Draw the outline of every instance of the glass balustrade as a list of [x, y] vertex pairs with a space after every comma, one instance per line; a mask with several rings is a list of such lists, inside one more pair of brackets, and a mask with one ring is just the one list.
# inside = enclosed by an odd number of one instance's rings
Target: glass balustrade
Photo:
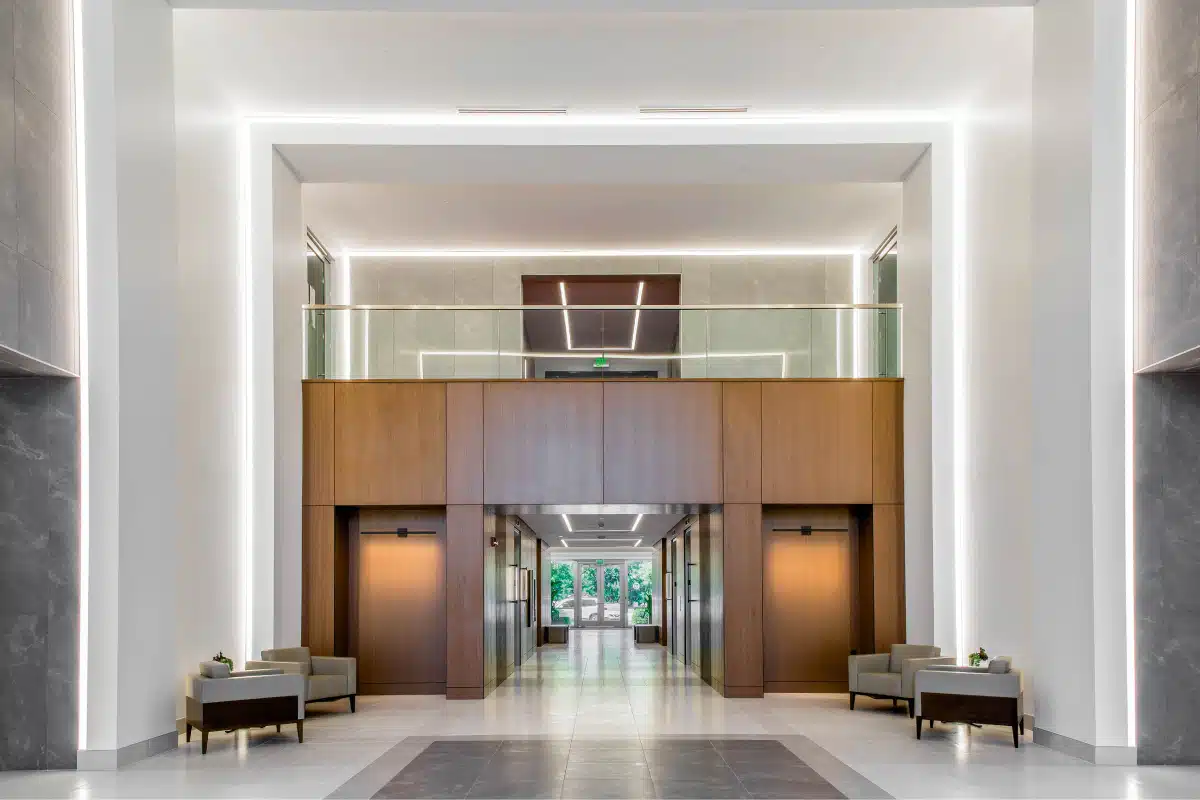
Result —
[[311, 306], [303, 308], [307, 379], [501, 379], [638, 377], [683, 378], [798, 378], [901, 377], [901, 307], [892, 305], [822, 306], [594, 306], [498, 306], [382, 307]]

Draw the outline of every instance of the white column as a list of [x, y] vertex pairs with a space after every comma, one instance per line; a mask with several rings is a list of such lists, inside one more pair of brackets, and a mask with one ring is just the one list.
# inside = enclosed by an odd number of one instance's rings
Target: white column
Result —
[[1135, 755], [1126, 721], [1128, 675], [1125, 633], [1125, 214], [1125, 1], [1119, 0], [1043, 0], [1035, 9], [1034, 152], [1034, 429], [1032, 543], [1035, 740], [1101, 763], [1131, 763]]
[[174, 666], [176, 546], [181, 516], [176, 469], [182, 457], [178, 447], [178, 316], [172, 29], [172, 9], [159, 0], [87, 0], [82, 7], [83, 144], [86, 191], [80, 198], [86, 224], [88, 378], [87, 383], [88, 471], [86, 576], [83, 705], [79, 768], [111, 768], [174, 746], [176, 700], [181, 688]]

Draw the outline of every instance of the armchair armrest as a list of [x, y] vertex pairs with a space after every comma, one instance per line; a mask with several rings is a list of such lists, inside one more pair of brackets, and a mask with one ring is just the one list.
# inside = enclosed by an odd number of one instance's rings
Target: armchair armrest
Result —
[[253, 668], [245, 670], [231, 672], [231, 677], [249, 677], [284, 674], [284, 670], [277, 668]]
[[918, 671], [938, 665], [954, 665], [956, 660], [954, 657], [933, 657], [929, 658], [911, 658], [902, 660], [902, 668], [901, 689], [903, 696], [910, 699], [914, 697], [914, 677]]
[[297, 700], [297, 719], [304, 719], [304, 702], [306, 698], [305, 679], [300, 674], [281, 674], [253, 675], [214, 679], [210, 679], [197, 675], [189, 676], [188, 696], [203, 704], [285, 696], [295, 696]]
[[349, 694], [356, 694], [356, 659], [351, 657], [341, 657], [313, 656], [311, 660], [314, 675], [322, 675], [329, 674], [346, 676]]
[[271, 669], [279, 670], [286, 674], [297, 674], [306, 677], [306, 671], [303, 663], [299, 662], [271, 661], [259, 661], [247, 661], [245, 667], [246, 671], [256, 670]]
[[858, 685], [858, 677], [860, 673], [887, 672], [890, 658], [890, 654], [874, 654], [852, 655], [848, 657], [849, 692], [856, 692]]

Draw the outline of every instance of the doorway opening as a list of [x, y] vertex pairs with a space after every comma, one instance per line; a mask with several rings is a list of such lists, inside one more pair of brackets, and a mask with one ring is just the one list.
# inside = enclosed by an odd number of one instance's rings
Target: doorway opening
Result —
[[627, 559], [575, 559], [561, 558], [553, 562], [551, 570], [551, 606], [552, 624], [565, 625], [576, 628], [620, 628], [651, 623], [653, 600], [652, 592], [653, 566], [651, 554]]

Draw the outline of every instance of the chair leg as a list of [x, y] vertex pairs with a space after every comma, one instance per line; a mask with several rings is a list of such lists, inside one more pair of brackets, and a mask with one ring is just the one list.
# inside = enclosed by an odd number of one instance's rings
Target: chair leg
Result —
[[1019, 748], [1019, 743], [1018, 724], [1014, 721], [1012, 728], [1014, 748]]
[[1019, 725], [1021, 735], [1025, 735], [1025, 728], [1023, 714], [1020, 718]]
[[298, 739], [299, 743], [303, 743], [304, 739], [303, 734], [303, 730], [304, 720], [298, 720], [296, 724], [297, 724], [297, 731]]
[[931, 729], [932, 730], [934, 726], [934, 721], [932, 718], [928, 720], [930, 730]]
[[201, 737], [202, 755], [206, 754], [207, 752], [209, 734], [208, 731], [201, 730]]
[[898, 704], [898, 700], [895, 698], [893, 698], [893, 708], [896, 708]]
[[915, 724], [917, 738], [920, 740], [922, 731], [922, 720], [919, 716], [916, 719], [916, 726]]
[[277, 733], [281, 732], [281, 724], [277, 724], [276, 727]]
[[355, 713], [356, 707], [356, 696], [352, 694], [349, 698], [349, 701], [351, 713]]
[[911, 719], [915, 716], [915, 705], [913, 699], [907, 699], [908, 713]]
[[854, 710], [855, 704], [856, 693], [850, 691], [849, 696], [850, 706], [850, 710]]
[[189, 722], [185, 726], [185, 741], [189, 744], [191, 740], [192, 726]]

